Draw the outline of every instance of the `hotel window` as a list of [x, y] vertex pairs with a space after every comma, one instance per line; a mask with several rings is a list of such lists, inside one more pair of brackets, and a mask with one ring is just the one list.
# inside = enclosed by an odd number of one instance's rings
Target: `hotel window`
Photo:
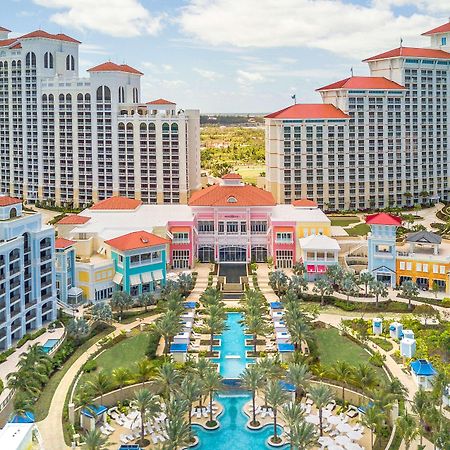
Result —
[[130, 261], [131, 264], [139, 264], [140, 262], [140, 256], [138, 255], [133, 255], [135, 256], [131, 256]]
[[446, 274], [446, 267], [444, 266], [440, 266], [440, 274]]
[[291, 242], [292, 240], [292, 233], [288, 232], [278, 232], [276, 237], [276, 241], [279, 242]]
[[402, 261], [400, 263], [400, 270], [405, 270], [405, 263], [406, 262]]
[[214, 221], [199, 221], [198, 224], [198, 229], [199, 233], [209, 233], [214, 232]]
[[246, 224], [247, 226], [246, 222], [241, 222], [240, 225], [240, 231], [241, 233], [245, 233], [247, 232], [247, 228]]
[[155, 251], [153, 252], [152, 253], [152, 262], [155, 262], [161, 259], [161, 252], [159, 251]]
[[177, 233], [173, 233], [173, 242], [189, 242], [189, 233], [185, 232], [175, 232]]
[[227, 233], [231, 234], [235, 234], [238, 233], [238, 222], [234, 222], [235, 221], [231, 222], [227, 222]]
[[406, 265], [406, 270], [410, 271], [411, 269], [412, 271], [412, 264], [411, 262], [407, 262]]
[[437, 274], [439, 271], [439, 266], [437, 265], [433, 265], [433, 273]]
[[267, 231], [267, 222], [265, 221], [251, 221], [251, 232], [256, 234], [261, 233], [266, 233]]
[[441, 37], [441, 44], [442, 46], [446, 46], [447, 44], [447, 38], [448, 37], [445, 36]]
[[422, 271], [424, 272], [428, 272], [428, 264], [423, 264]]
[[224, 222], [219, 222], [218, 225], [218, 232], [221, 234], [223, 234], [225, 230], [225, 226]]
[[416, 271], [422, 271], [422, 265], [421, 263], [417, 263], [416, 266]]

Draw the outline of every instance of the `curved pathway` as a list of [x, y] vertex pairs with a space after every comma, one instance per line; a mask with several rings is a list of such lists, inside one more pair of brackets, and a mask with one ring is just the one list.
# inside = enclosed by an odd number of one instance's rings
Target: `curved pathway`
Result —
[[[63, 377], [60, 382], [55, 391], [52, 399], [47, 417], [42, 421], [37, 423], [38, 428], [43, 442], [43, 449], [48, 450], [61, 450], [70, 448], [65, 444], [62, 420], [65, 401], [72, 383], [78, 372], [84, 364], [98, 349], [97, 344], [94, 344], [79, 358], [75, 361]], [[187, 299], [189, 301], [197, 300], [201, 293], [206, 288], [209, 269], [208, 265], [198, 267], [198, 275], [195, 287]], [[131, 323], [126, 324], [114, 323], [115, 330], [105, 337], [110, 338], [120, 335], [121, 331], [131, 329], [143, 323], [151, 323], [159, 316], [157, 315], [142, 319], [138, 319]]]

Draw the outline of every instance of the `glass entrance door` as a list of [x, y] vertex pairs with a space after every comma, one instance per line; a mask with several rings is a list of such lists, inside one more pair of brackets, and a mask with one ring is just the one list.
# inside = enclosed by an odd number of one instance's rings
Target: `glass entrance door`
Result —
[[246, 262], [247, 259], [246, 254], [246, 247], [231, 246], [227, 246], [219, 248], [219, 262]]

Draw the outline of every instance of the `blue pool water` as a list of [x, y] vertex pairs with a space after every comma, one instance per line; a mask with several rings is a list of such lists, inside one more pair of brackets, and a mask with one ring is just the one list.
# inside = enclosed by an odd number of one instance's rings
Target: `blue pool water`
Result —
[[60, 340], [56, 339], [48, 339], [42, 346], [42, 348], [45, 353], [49, 353], [52, 349], [58, 342]]
[[220, 351], [220, 357], [212, 360], [214, 362], [220, 364], [220, 373], [224, 379], [230, 378], [234, 379], [238, 378], [245, 368], [247, 363], [255, 362], [253, 358], [246, 358], [246, 350], [252, 350], [251, 346], [245, 346], [245, 339], [251, 337], [245, 335], [243, 328], [239, 322], [242, 318], [242, 313], [228, 313], [226, 322], [227, 328], [223, 334], [219, 336], [221, 340], [221, 345], [213, 348]]
[[[202, 427], [194, 425], [193, 428], [199, 439], [199, 445], [194, 448], [201, 450], [256, 450], [272, 448], [266, 444], [267, 439], [273, 434], [273, 424], [265, 427], [261, 430], [256, 431], [252, 431], [246, 428], [248, 418], [242, 410], [245, 404], [251, 399], [251, 395], [243, 391], [228, 391], [217, 396], [217, 400], [224, 406], [224, 412], [219, 418], [221, 427], [215, 431], [206, 431]], [[281, 433], [282, 430], [280, 426], [277, 430]], [[286, 446], [281, 449], [289, 448]]]

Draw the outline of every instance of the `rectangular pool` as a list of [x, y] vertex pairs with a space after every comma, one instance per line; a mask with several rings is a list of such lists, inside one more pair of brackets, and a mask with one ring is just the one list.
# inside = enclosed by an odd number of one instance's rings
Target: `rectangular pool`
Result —
[[48, 339], [42, 346], [43, 351], [46, 353], [50, 353], [50, 352], [53, 348], [59, 341], [59, 339]]

